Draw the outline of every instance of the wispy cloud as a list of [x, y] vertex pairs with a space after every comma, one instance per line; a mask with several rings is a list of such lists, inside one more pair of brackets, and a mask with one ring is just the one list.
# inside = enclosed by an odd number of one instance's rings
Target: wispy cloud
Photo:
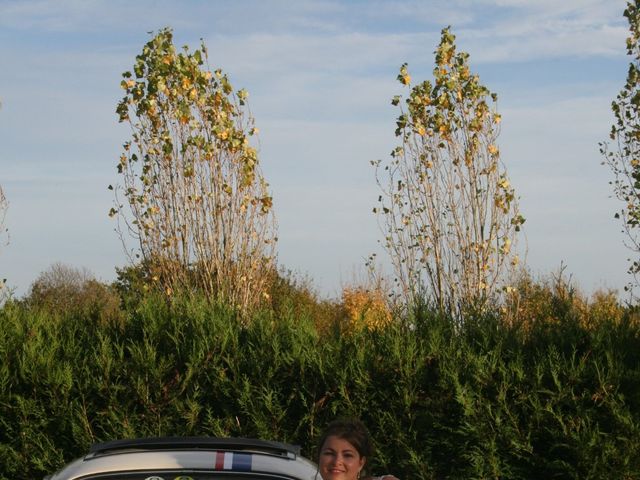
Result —
[[174, 25], [184, 27], [193, 26], [193, 22], [189, 18], [197, 19], [199, 15], [186, 14], [184, 9], [178, 4], [164, 0], [157, 2], [146, 1], [136, 2], [128, 2], [121, 0], [5, 0], [0, 6], [0, 26], [11, 29], [58, 33], [79, 33], [111, 31], [115, 34], [137, 28], [145, 29], [169, 21]]

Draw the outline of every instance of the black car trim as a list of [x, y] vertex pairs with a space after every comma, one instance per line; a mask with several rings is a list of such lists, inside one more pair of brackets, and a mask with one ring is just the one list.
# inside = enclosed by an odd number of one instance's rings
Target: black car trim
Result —
[[150, 437], [148, 438], [128, 439], [116, 440], [94, 444], [90, 449], [90, 454], [97, 455], [111, 453], [115, 450], [166, 450], [199, 449], [249, 451], [288, 457], [300, 455], [300, 446], [278, 442], [246, 438], [187, 437]]

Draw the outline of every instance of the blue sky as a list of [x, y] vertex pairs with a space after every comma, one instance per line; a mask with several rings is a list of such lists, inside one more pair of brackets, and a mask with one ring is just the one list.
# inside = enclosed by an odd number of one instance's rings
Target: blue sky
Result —
[[472, 70], [480, 74], [482, 82], [499, 95], [499, 107], [503, 120], [499, 142], [503, 161], [520, 198], [520, 208], [527, 220], [520, 245], [533, 275], [544, 275], [557, 270], [562, 262], [575, 282], [587, 292], [600, 288], [623, 289], [629, 253], [613, 215], [619, 203], [610, 197], [610, 171], [602, 165], [597, 143], [607, 138], [611, 122], [610, 103], [624, 83], [627, 71], [625, 1], [611, 0], [274, 1], [240, 1], [0, 0], [0, 182], [10, 203], [7, 219], [11, 243], [0, 250], [0, 275], [22, 295], [38, 274], [56, 261], [88, 269], [105, 282], [115, 278], [114, 267], [126, 264], [122, 246], [107, 215], [114, 198], [106, 186], [118, 183], [115, 167], [122, 143], [128, 139], [128, 129], [117, 122], [115, 107], [122, 94], [119, 85], [122, 71], [129, 70], [152, 30], [172, 26], [176, 44], [196, 47], [202, 37], [209, 48], [211, 66], [227, 71], [235, 87], [248, 89], [250, 106], [260, 132], [260, 157], [263, 171], [272, 188], [279, 227], [278, 261], [284, 267], [310, 276], [321, 293], [334, 297], [363, 270], [364, 260], [372, 251], [384, 255], [377, 243], [381, 236], [372, 210], [378, 195], [370, 160], [385, 159], [397, 142], [393, 134], [396, 112], [388, 101], [403, 90], [395, 79], [399, 66], [407, 61], [414, 81], [430, 78], [441, 28], [451, 25], [459, 49], [469, 52]]

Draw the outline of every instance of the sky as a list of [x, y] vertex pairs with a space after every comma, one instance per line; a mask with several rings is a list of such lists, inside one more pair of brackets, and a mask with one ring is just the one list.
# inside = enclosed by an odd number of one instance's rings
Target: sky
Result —
[[629, 62], [624, 45], [628, 33], [623, 0], [457, 0], [370, 1], [186, 0], [179, 2], [164, 0], [0, 0], [0, 183], [10, 204], [5, 218], [11, 239], [0, 250], [0, 275], [18, 296], [26, 294], [38, 274], [58, 262], [92, 271], [102, 281], [112, 281], [128, 259], [108, 213], [115, 199], [107, 186], [121, 183], [116, 171], [117, 160], [131, 132], [116, 119], [115, 108], [123, 93], [119, 82], [154, 31], [171, 26], [176, 44], [197, 48], [202, 38], [208, 47], [211, 67], [227, 72], [235, 88], [249, 90], [249, 105], [260, 131], [259, 156], [264, 175], [271, 187], [278, 224], [278, 261], [281, 267], [309, 279], [322, 296], [337, 297], [343, 287], [362, 278], [366, 258], [374, 252], [383, 260], [380, 229], [372, 210], [379, 194], [370, 160], [386, 160], [397, 143], [394, 133], [397, 112], [389, 100], [404, 91], [396, 79], [400, 65], [407, 62], [414, 82], [430, 79], [441, 29], [450, 25], [459, 50], [469, 52], [471, 69], [491, 91], [498, 93], [502, 125], [499, 143], [502, 161], [515, 188], [526, 223], [518, 244], [529, 270], [538, 279], [563, 271], [586, 294], [601, 289], [621, 291], [630, 278], [626, 273], [630, 252], [625, 246], [620, 224], [612, 217], [621, 204], [611, 196], [611, 172], [602, 163], [598, 143], [607, 139], [613, 117], [609, 106], [624, 83]]

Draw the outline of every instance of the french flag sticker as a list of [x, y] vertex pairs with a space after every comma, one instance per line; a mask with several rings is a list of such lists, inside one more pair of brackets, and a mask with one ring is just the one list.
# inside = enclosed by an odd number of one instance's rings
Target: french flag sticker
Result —
[[216, 452], [215, 465], [215, 470], [251, 471], [252, 461], [252, 455], [248, 453], [228, 452]]

